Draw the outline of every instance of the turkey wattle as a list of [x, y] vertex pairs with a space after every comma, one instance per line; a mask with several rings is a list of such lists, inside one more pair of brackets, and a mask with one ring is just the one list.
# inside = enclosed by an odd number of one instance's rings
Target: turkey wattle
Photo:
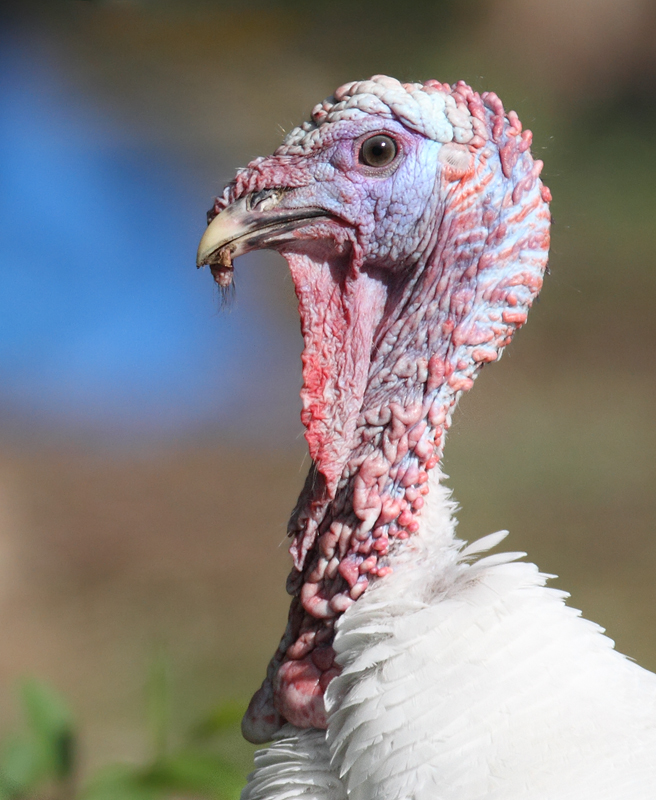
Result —
[[278, 741], [262, 753], [246, 797], [461, 798], [549, 798], [656, 797], [656, 678], [617, 654], [598, 628], [578, 618], [531, 564], [513, 563], [517, 553], [470, 560], [501, 540], [497, 534], [465, 549], [454, 536], [453, 507], [438, 478], [445, 433], [460, 394], [470, 388], [481, 365], [497, 360], [541, 289], [549, 242], [549, 192], [539, 179], [542, 164], [530, 155], [531, 135], [492, 92], [480, 95], [465, 84], [406, 84], [377, 75], [370, 80], [346, 84], [314, 109], [311, 121], [291, 131], [273, 155], [255, 160], [239, 173], [216, 202], [199, 248], [198, 265], [209, 264], [220, 286], [231, 283], [233, 258], [252, 249], [275, 248], [288, 260], [297, 293], [304, 341], [302, 415], [313, 465], [289, 524], [293, 568], [287, 584], [292, 600], [286, 631], [243, 721], [243, 732], [253, 742]]

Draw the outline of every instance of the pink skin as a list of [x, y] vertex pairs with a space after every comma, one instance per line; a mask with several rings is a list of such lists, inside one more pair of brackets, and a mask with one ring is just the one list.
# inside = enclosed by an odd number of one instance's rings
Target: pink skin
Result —
[[[370, 114], [356, 120], [323, 124], [319, 142], [305, 153], [283, 145], [270, 158], [258, 159], [239, 174], [215, 206], [216, 212], [248, 193], [288, 186], [281, 208], [323, 207], [333, 218], [312, 220], [276, 247], [288, 260], [297, 293], [305, 346], [303, 357], [302, 419], [313, 464], [289, 525], [293, 566], [287, 585], [292, 598], [287, 629], [243, 720], [244, 736], [254, 742], [268, 741], [286, 720], [300, 727], [326, 728], [323, 692], [338, 670], [331, 645], [336, 620], [374, 582], [391, 572], [389, 559], [418, 529], [430, 470], [439, 462], [450, 416], [461, 392], [470, 389], [481, 365], [496, 360], [525, 318], [542, 284], [549, 241], [549, 192], [538, 179], [542, 164], [530, 156], [530, 132], [523, 132], [514, 111], [506, 115], [496, 94], [478, 95], [461, 82], [452, 88], [428, 82], [456, 98], [474, 116], [476, 135], [468, 145], [440, 145], [395, 121]], [[381, 130], [394, 137], [400, 150], [396, 161], [384, 175], [357, 162], [361, 142]]]

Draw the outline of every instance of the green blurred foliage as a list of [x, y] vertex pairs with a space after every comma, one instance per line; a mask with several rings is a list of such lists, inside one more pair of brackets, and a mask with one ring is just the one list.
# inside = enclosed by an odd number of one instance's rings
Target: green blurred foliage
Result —
[[153, 755], [145, 764], [116, 764], [103, 767], [77, 785], [77, 749], [78, 735], [71, 711], [62, 697], [48, 685], [32, 678], [23, 682], [20, 693], [25, 730], [7, 737], [0, 752], [0, 800], [164, 800], [171, 797], [216, 800], [237, 800], [245, 778], [215, 742], [215, 735], [237, 727], [244, 709], [233, 702], [220, 706], [192, 727], [187, 737], [175, 748], [170, 748], [170, 667], [165, 655], [158, 653], [152, 664], [146, 687], [147, 720]]
[[0, 759], [0, 798], [19, 798], [28, 797], [31, 791], [45, 783], [60, 783], [64, 785], [70, 781], [73, 771], [75, 739], [71, 715], [65, 703], [60, 696], [46, 685], [34, 679], [26, 679], [21, 686], [21, 704], [28, 728], [24, 733], [12, 735], [3, 744]]

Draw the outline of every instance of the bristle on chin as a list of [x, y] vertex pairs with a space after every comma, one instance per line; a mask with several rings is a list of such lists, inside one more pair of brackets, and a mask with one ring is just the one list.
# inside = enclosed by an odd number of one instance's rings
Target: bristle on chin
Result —
[[215, 282], [218, 286], [221, 298], [221, 304], [222, 308], [229, 306], [234, 296], [234, 268], [232, 262], [232, 251], [230, 247], [225, 247], [220, 250], [218, 256], [218, 263], [211, 265], [211, 271]]
[[229, 311], [235, 298], [235, 286], [234, 282], [224, 285], [219, 284], [217, 280], [217, 285], [219, 289], [219, 307], [221, 311]]

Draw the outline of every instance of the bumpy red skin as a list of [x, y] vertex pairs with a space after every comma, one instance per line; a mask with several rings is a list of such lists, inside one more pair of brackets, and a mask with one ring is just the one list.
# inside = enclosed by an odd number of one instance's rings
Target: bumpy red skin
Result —
[[[466, 175], [444, 165], [435, 185], [440, 201], [431, 218], [418, 221], [426, 226], [422, 255], [411, 264], [391, 265], [386, 281], [366, 270], [362, 231], [344, 231], [344, 241], [333, 247], [280, 248], [290, 265], [297, 292], [305, 345], [303, 360], [302, 418], [313, 464], [288, 527], [294, 565], [287, 584], [292, 600], [287, 628], [260, 690], [254, 695], [242, 725], [247, 739], [267, 742], [286, 720], [300, 727], [326, 728], [323, 692], [338, 670], [331, 645], [336, 620], [364, 593], [372, 580], [382, 580], [391, 570], [388, 557], [418, 530], [429, 472], [441, 458], [444, 437], [459, 395], [470, 388], [481, 365], [496, 360], [525, 318], [541, 287], [549, 241], [549, 193], [539, 180], [542, 162], [533, 160], [529, 151], [531, 136], [491, 92], [480, 96], [461, 82], [448, 90], [474, 115], [476, 135], [467, 148], [472, 157]], [[259, 159], [242, 172], [217, 204], [217, 211], [242, 195], [268, 187], [304, 185], [303, 156], [286, 154], [284, 146], [269, 159]]]

